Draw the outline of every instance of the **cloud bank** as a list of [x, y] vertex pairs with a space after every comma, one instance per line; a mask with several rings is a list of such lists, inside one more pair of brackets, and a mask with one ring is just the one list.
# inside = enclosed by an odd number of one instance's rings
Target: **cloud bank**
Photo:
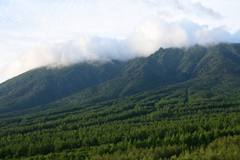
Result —
[[169, 23], [158, 19], [152, 18], [144, 21], [137, 25], [130, 35], [126, 39], [120, 40], [99, 37], [95, 36], [81, 35], [72, 40], [59, 43], [45, 43], [30, 50], [22, 54], [12, 62], [6, 66], [4, 76], [8, 78], [35, 68], [46, 66], [65, 66], [81, 62], [88, 62], [101, 61], [106, 62], [112, 59], [127, 60], [137, 57], [148, 56], [153, 53], [161, 47], [165, 48], [170, 47], [188, 47], [195, 44], [205, 45], [214, 44], [221, 42], [240, 42], [240, 30], [234, 34], [220, 28], [209, 29], [207, 25], [201, 26], [187, 20]]
[[141, 56], [147, 56], [155, 51], [160, 47], [176, 47], [189, 46], [197, 43], [203, 45], [210, 43], [229, 42], [239, 42], [240, 32], [239, 10], [240, 2], [239, 0], [178, 0], [171, 0], [167, 1], [159, 0], [123, 0], [119, 1], [105, 0], [90, 0], [92, 1], [81, 0], [1, 0], [0, 6], [0, 83], [7, 79], [34, 68], [51, 65], [60, 66], [68, 65], [84, 61], [92, 61], [96, 60], [107, 61], [111, 59], [116, 59], [125, 60]]

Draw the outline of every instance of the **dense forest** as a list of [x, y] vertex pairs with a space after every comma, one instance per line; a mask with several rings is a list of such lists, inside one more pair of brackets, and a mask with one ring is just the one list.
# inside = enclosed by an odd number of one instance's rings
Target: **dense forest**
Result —
[[[66, 96], [61, 95], [43, 103], [27, 101], [29, 97], [33, 98], [35, 93], [39, 96], [41, 92], [34, 92], [30, 86], [36, 83], [37, 87], [42, 81], [35, 81], [34, 75], [38, 80], [42, 77], [51, 77], [48, 83], [53, 82], [55, 75], [60, 76], [59, 70], [50, 70], [38, 69], [19, 76], [0, 85], [0, 92], [3, 96], [0, 117], [0, 159], [50, 160], [54, 159], [65, 160], [119, 160], [132, 160], [141, 159], [148, 160], [207, 159], [211, 160], [232, 159], [240, 159], [240, 96], [239, 92], [240, 86], [240, 62], [237, 57], [240, 53], [240, 44], [221, 44], [208, 48], [198, 46], [188, 49], [161, 49], [149, 57], [136, 59], [129, 62], [115, 62], [115, 68], [111, 68], [114, 72], [108, 70], [109, 76], [97, 81], [89, 83], [90, 88], [81, 84], [79, 91], [70, 91], [71, 89], [65, 86], [64, 91], [69, 91]], [[84, 64], [67, 67], [61, 73], [73, 73], [75, 68]], [[98, 77], [104, 78], [104, 74], [98, 72], [107, 70], [97, 67]], [[11, 84], [15, 87], [20, 84], [16, 93], [11, 89], [6, 88]], [[111, 97], [105, 92], [116, 93]], [[95, 71], [93, 66], [90, 72], [94, 75]], [[16, 97], [22, 92], [23, 97]], [[113, 64], [100, 64], [104, 66]], [[55, 95], [55, 91], [50, 94]], [[45, 94], [44, 85], [42, 85]], [[149, 76], [152, 76], [150, 81]]]
[[182, 97], [180, 90], [175, 90], [174, 97], [170, 98], [160, 94], [155, 95], [156, 91], [125, 98], [80, 107], [76, 107], [23, 117], [3, 119], [0, 125], [1, 129], [0, 140], [1, 144], [0, 155], [2, 159], [76, 159], [160, 159], [196, 159], [200, 158], [213, 159], [236, 159], [239, 157], [240, 137], [240, 101], [217, 101], [209, 99], [209, 102], [199, 99], [198, 103], [194, 102], [190, 103], [185, 102], [185, 97]]

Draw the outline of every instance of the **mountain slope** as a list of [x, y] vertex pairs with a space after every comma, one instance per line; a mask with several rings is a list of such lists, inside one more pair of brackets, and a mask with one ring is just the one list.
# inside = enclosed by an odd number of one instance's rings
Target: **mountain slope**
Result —
[[[200, 156], [216, 157], [235, 155], [227, 159], [238, 159], [240, 154], [235, 154], [239, 147], [240, 127], [240, 112], [239, 89], [240, 83], [239, 78], [233, 77], [221, 83], [220, 79], [211, 75], [203, 75], [185, 82], [162, 87], [145, 92], [108, 101], [86, 105], [78, 104], [65, 106], [54, 110], [48, 110], [20, 117], [5, 119], [0, 119], [0, 126], [1, 130], [0, 135], [1, 146], [0, 151], [0, 159], [98, 159], [131, 159], [131, 160], [144, 158], [161, 159], [175, 159], [179, 157], [191, 159], [194, 155], [198, 160]], [[228, 153], [224, 152], [223, 147], [227, 147]], [[238, 147], [230, 145], [233, 141]], [[226, 139], [232, 140], [226, 144]], [[235, 136], [239, 137], [234, 140]]]
[[[231, 86], [230, 90], [234, 88], [233, 84], [238, 81], [240, 70], [240, 44], [219, 44], [219, 45], [208, 47], [204, 47], [196, 45], [187, 49], [170, 48], [166, 49], [161, 48], [156, 52], [148, 57], [144, 58], [139, 58], [125, 62], [112, 61], [112, 63], [94, 64], [85, 63], [58, 69], [50, 69], [42, 68], [30, 71], [0, 85], [0, 92], [1, 112], [8, 112], [16, 110], [20, 110], [43, 105], [48, 107], [45, 108], [58, 107], [65, 105], [80, 104], [89, 104], [131, 95], [143, 92], [160, 87], [189, 81], [195, 83], [195, 81], [202, 81], [203, 84], [208, 83], [209, 79], [215, 79], [213, 87], [221, 85], [226, 87], [228, 83]], [[199, 90], [202, 86], [199, 83]]]
[[[195, 46], [188, 49], [178, 49], [174, 48], [162, 49], [148, 57], [135, 59], [125, 63], [114, 62], [118, 76], [101, 80], [104, 82], [85, 88], [68, 96], [47, 103], [22, 110], [15, 109], [11, 112], [0, 113], [0, 159], [94, 159], [128, 159], [132, 160], [141, 159], [239, 159], [240, 140], [240, 68], [239, 60], [240, 44], [220, 44], [220, 45], [208, 47]], [[34, 74], [32, 71], [22, 75], [26, 76], [25, 83], [30, 86], [27, 82], [35, 76], [34, 82], [38, 84], [38, 79], [44, 78], [49, 82], [49, 75], [53, 78], [61, 75], [65, 78], [76, 75], [63, 74], [65, 69], [70, 73], [68, 68], [62, 68], [58, 70], [43, 70], [52, 73], [50, 74]], [[23, 77], [17, 77], [12, 80], [19, 79], [13, 83], [18, 88], [17, 82], [24, 84]], [[100, 79], [102, 74], [88, 71], [85, 75], [98, 74]], [[10, 81], [2, 86], [5, 90], [14, 92], [13, 88], [4, 88]], [[31, 93], [28, 89], [19, 86], [19, 90]], [[97, 72], [101, 66], [113, 64], [100, 64], [97, 68]], [[77, 66], [82, 64], [68, 67], [73, 69]], [[62, 88], [56, 93], [60, 94]], [[87, 68], [93, 68], [87, 64]], [[105, 72], [107, 68], [100, 70]], [[53, 86], [57, 85], [53, 83], [50, 81]], [[30, 103], [26, 99], [26, 104]], [[27, 75], [31, 72], [32, 76]], [[40, 73], [39, 70], [33, 70]], [[13, 102], [11, 99], [8, 103]]]
[[5, 82], [0, 85], [0, 100], [1, 104], [0, 106], [2, 110], [1, 112], [15, 110], [19, 110], [33, 107], [39, 105], [45, 104], [58, 99], [72, 94], [78, 91], [89, 87], [95, 85], [100, 84], [110, 79], [112, 79], [121, 75], [121, 71], [122, 63], [116, 61], [116, 63], [112, 62], [101, 64], [103, 63], [95, 63], [94, 65], [89, 63], [83, 63], [59, 69], [55, 69], [41, 68], [30, 71], [23, 74]]
[[[177, 49], [173, 48], [169, 49], [161, 49], [152, 55], [146, 58], [141, 58], [134, 61], [126, 66], [124, 73], [121, 77], [108, 81], [97, 86], [91, 87], [79, 92], [74, 95], [64, 99], [63, 101], [71, 101], [75, 98], [75, 101], [83, 101], [89, 99], [89, 101], [99, 102], [100, 101], [134, 94], [142, 92], [159, 87], [178, 83], [187, 81], [192, 79], [196, 79], [196, 81], [202, 81], [203, 84], [208, 83], [209, 79], [215, 79], [215, 85], [219, 85], [221, 83], [225, 84], [234, 82], [233, 84], [238, 81], [240, 68], [240, 64], [233, 61], [227, 58], [223, 55], [221, 45], [206, 49], [200, 46], [196, 46], [186, 50]], [[223, 45], [223, 48], [227, 47], [229, 45]], [[230, 89], [234, 89], [232, 84]], [[230, 48], [236, 46], [234, 45], [230, 46]], [[201, 84], [199, 84], [199, 89], [201, 88]], [[236, 52], [240, 54], [240, 51]]]

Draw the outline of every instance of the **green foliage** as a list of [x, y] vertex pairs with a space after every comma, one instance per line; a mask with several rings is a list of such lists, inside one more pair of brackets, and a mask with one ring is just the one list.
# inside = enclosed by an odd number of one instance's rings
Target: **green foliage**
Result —
[[[94, 104], [86, 106], [77, 106], [70, 108], [37, 114], [18, 118], [2, 119], [0, 125], [1, 129], [0, 136], [0, 158], [10, 159], [14, 158], [19, 159], [37, 159], [41, 156], [41, 159], [69, 159], [142, 159], [146, 158], [153, 159], [168, 158], [172, 159], [189, 157], [193, 154], [200, 152], [206, 152], [207, 157], [208, 148], [221, 141], [217, 141], [217, 139], [226, 136], [240, 135], [240, 119], [239, 115], [240, 107], [240, 101], [214, 101], [209, 98], [207, 102], [195, 101], [192, 103], [186, 100], [183, 94], [186, 89], [179, 89], [172, 93], [172, 87], [168, 88], [151, 91], [145, 93], [119, 99]], [[221, 150], [216, 149], [216, 154], [220, 154], [222, 149], [218, 148]]]
[[184, 152], [177, 158], [175, 159], [181, 159], [198, 160], [202, 159], [211, 160], [226, 160], [233, 159], [231, 160], [238, 159], [239, 159], [240, 155], [239, 151], [240, 147], [240, 136], [238, 135], [236, 136], [230, 136], [219, 138], [218, 138], [212, 142], [206, 147], [201, 147], [195, 150], [191, 151], [187, 150]]
[[[119, 62], [112, 67], [113, 64], [79, 64], [75, 66], [53, 70], [40, 69], [31, 71], [0, 85], [0, 90], [2, 106], [2, 110], [7, 109], [9, 113], [1, 112], [0, 117], [0, 159], [23, 159], [30, 160], [67, 159], [74, 160], [91, 159], [95, 160], [120, 159], [124, 160], [147, 159], [155, 160], [162, 159], [239, 159], [240, 135], [240, 110], [239, 91], [240, 83], [238, 58], [239, 53], [239, 44], [220, 44], [220, 45], [207, 48], [196, 46], [186, 49], [161, 49], [149, 57], [136, 59], [125, 63]], [[80, 86], [96, 74], [99, 79], [95, 79], [84, 87], [81, 91], [75, 87], [78, 82]], [[49, 86], [53, 87], [51, 93], [47, 93]], [[118, 77], [112, 76], [115, 70]], [[17, 89], [8, 88], [10, 84]], [[45, 101], [41, 101], [48, 96], [50, 97]], [[12, 106], [18, 106], [19, 111]], [[66, 82], [70, 83], [61, 87]], [[69, 75], [72, 79], [66, 79]], [[85, 70], [79, 71], [82, 67]]]

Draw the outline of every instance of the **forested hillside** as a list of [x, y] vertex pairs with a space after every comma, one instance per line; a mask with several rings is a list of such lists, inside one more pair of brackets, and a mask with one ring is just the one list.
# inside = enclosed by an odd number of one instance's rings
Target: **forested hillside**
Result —
[[105, 63], [99, 62], [83, 63], [67, 67], [48, 69], [50, 68], [42, 68], [33, 70], [0, 84], [0, 107], [1, 113], [23, 110], [39, 106], [44, 105], [49, 104], [47, 108], [58, 107], [72, 103], [76, 103], [89, 104], [122, 97], [144, 92], [158, 87], [165, 86], [187, 81], [199, 77], [203, 77], [209, 75], [213, 78], [219, 78], [219, 83], [225, 82], [229, 81], [231, 77], [239, 77], [240, 59], [239, 55], [240, 49], [239, 44], [221, 44], [216, 46], [204, 47], [197, 45], [187, 49], [170, 48], [166, 49], [161, 48], [156, 52], [148, 57], [135, 59], [125, 62], [115, 60]]
[[[42, 68], [28, 72], [12, 79], [0, 85], [0, 100], [1, 104], [0, 125], [0, 159], [70, 159], [74, 160], [81, 159], [106, 160], [118, 159], [125, 160], [147, 159], [151, 160], [166, 159], [239, 159], [240, 135], [240, 44], [220, 44], [215, 46], [206, 47], [196, 46], [186, 49], [171, 48], [165, 49], [161, 48], [149, 57], [133, 59], [127, 62], [113, 61], [109, 63], [100, 63], [94, 65], [87, 63], [56, 69], [50, 69]], [[40, 85], [42, 77], [48, 85]], [[35, 84], [37, 88], [34, 92]], [[45, 100], [48, 95], [49, 99]]]
[[10, 80], [4, 83], [0, 84], [0, 109], [2, 113], [17, 110], [21, 110], [48, 103], [58, 99], [75, 93], [79, 91], [92, 86], [97, 85], [109, 80], [121, 76], [121, 68], [123, 64], [117, 61], [111, 61], [113, 62], [100, 63], [102, 62], [88, 63], [83, 63], [71, 66], [64, 67], [60, 68], [53, 68], [45, 67], [29, 71]]

